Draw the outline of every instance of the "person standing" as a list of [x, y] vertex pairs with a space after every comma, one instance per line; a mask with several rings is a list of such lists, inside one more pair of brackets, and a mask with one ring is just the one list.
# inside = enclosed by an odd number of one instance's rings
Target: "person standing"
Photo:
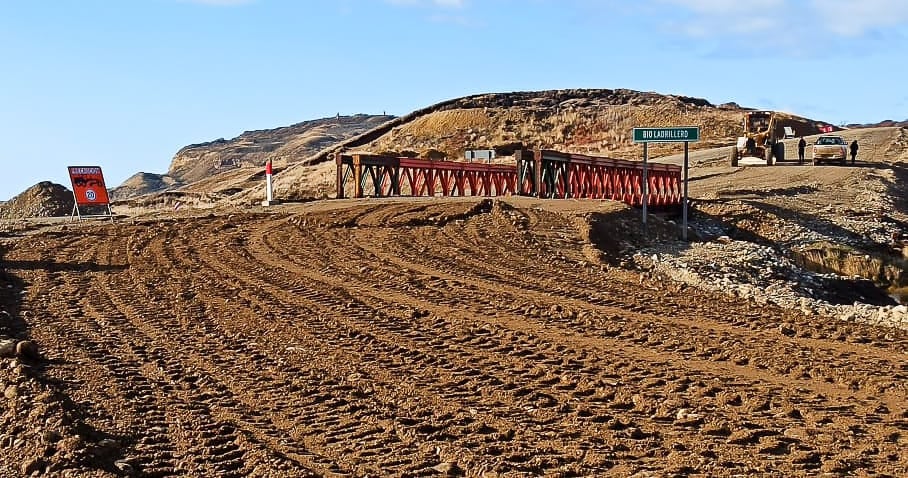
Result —
[[748, 136], [745, 143], [745, 149], [748, 155], [755, 155], [756, 151], [756, 143], [754, 138], [749, 136]]
[[859, 148], [857, 140], [855, 138], [850, 145], [851, 160], [851, 164], [854, 165], [855, 163], [856, 156]]
[[798, 143], [798, 148], [799, 164], [803, 164], [805, 160], [805, 149], [807, 144], [804, 138], [802, 137], [801, 137]]

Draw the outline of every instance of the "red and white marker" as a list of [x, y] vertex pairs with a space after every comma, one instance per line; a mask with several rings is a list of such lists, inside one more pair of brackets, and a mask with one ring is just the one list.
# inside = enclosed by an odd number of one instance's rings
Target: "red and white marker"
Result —
[[266, 163], [266, 200], [261, 204], [264, 206], [269, 206], [274, 204], [273, 198], [272, 179], [272, 161], [270, 158]]

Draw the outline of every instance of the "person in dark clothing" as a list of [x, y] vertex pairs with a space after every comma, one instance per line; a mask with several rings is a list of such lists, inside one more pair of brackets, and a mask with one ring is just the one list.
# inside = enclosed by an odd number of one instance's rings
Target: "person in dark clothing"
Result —
[[751, 137], [748, 137], [745, 143], [745, 149], [749, 155], [753, 155], [755, 154], [756, 144], [755, 140]]
[[853, 140], [850, 146], [851, 160], [851, 164], [854, 165], [855, 163], [856, 156], [859, 148], [857, 140]]
[[798, 143], [799, 164], [803, 164], [805, 159], [805, 149], [807, 144], [803, 137], [801, 137]]

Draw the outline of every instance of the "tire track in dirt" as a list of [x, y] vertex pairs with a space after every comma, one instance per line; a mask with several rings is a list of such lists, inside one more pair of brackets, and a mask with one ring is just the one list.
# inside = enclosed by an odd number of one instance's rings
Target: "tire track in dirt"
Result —
[[341, 258], [341, 262], [343, 262], [343, 258]]
[[[330, 425], [330, 422], [335, 422], [340, 426], [344, 428], [349, 428], [349, 424], [345, 423], [341, 424], [342, 421], [332, 416], [321, 416], [331, 412], [333, 405], [345, 405], [350, 402], [344, 398], [333, 398], [325, 396], [316, 397], [315, 401], [302, 396], [297, 399], [303, 402], [311, 402], [313, 407], [318, 407], [318, 409], [310, 412], [305, 422], [312, 424], [312, 427], [319, 428], [321, 424], [326, 424]], [[269, 414], [281, 414], [281, 409], [288, 410], [292, 415], [299, 416], [292, 412], [299, 407], [292, 404], [295, 400], [286, 401], [279, 397], [273, 410], [269, 410]], [[238, 300], [246, 304], [256, 304], [256, 308], [266, 307], [268, 304], [260, 301], [253, 296], [247, 297], [241, 296], [233, 296], [234, 301]], [[292, 311], [285, 313], [271, 314], [277, 317], [292, 317]], [[385, 450], [382, 449], [384, 445], [376, 445], [378, 452], [372, 454], [377, 455]], [[241, 351], [242, 347], [231, 343], [231, 348], [236, 351]], [[255, 383], [244, 383], [242, 387], [254, 387]], [[221, 313], [230, 314], [229, 309], [223, 309]], [[330, 426], [326, 434], [331, 435]], [[361, 441], [367, 441], [363, 437], [359, 437]], [[215, 267], [210, 270], [216, 271], [219, 268]], [[330, 384], [326, 384], [325, 388], [330, 388]], [[202, 263], [207, 259], [202, 256]], [[354, 397], [347, 397], [352, 401]], [[249, 321], [255, 320], [250, 317]], [[371, 435], [377, 434], [375, 433], [368, 433]], [[215, 272], [216, 275], [222, 272]], [[226, 296], [223, 300], [227, 301]]]
[[[340, 311], [342, 315], [348, 318], [358, 315], [361, 322], [368, 320], [369, 312], [358, 314], [356, 308], [342, 301], [335, 301], [330, 304], [320, 306], [328, 308], [324, 312], [331, 313], [335, 311]], [[311, 307], [319, 308], [319, 291], [313, 291], [307, 286], [300, 286], [292, 284], [283, 284], [281, 289], [290, 291], [312, 301]], [[424, 362], [421, 366], [413, 367], [411, 363], [404, 368], [405, 362], [385, 362], [381, 365], [399, 370], [413, 369], [417, 370], [432, 366], [439, 362], [444, 363], [442, 359], [436, 357], [434, 361]], [[387, 341], [387, 349], [376, 352], [368, 351], [361, 351], [364, 355], [380, 357], [392, 356], [401, 349], [399, 345], [391, 345], [393, 341]], [[376, 337], [370, 334], [364, 336], [354, 330], [349, 331], [350, 335], [361, 336], [365, 339], [364, 345], [374, 346]], [[377, 369], [370, 373], [373, 379], [383, 375], [392, 381], [399, 378]], [[277, 298], [279, 303], [294, 303], [294, 298], [290, 296], [282, 296]], [[476, 370], [462, 371], [455, 369], [453, 373], [463, 373], [469, 375], [476, 375]], [[469, 394], [465, 395], [461, 392], [457, 392], [461, 396], [455, 397], [459, 400], [469, 399]], [[307, 306], [300, 300], [296, 300], [295, 308]], [[437, 346], [443, 348], [448, 347], [444, 341], [437, 341]], [[415, 355], [404, 350], [402, 354], [408, 359]], [[327, 329], [318, 332], [322, 335], [332, 334], [331, 330]], [[430, 373], [428, 380], [432, 380], [437, 373], [444, 373], [444, 371]], [[255, 276], [262, 277], [267, 277], [267, 273], [256, 273]], [[336, 340], [343, 341], [343, 337], [332, 337], [332, 343]], [[391, 326], [399, 331], [402, 330], [399, 324]], [[431, 381], [420, 385], [428, 387], [432, 386]], [[235, 270], [239, 266], [232, 265], [230, 270]], [[426, 430], [431, 430], [431, 426], [422, 428]], [[376, 317], [372, 316], [373, 324]], [[367, 364], [361, 364], [368, 369]], [[269, 283], [276, 283], [272, 279]], [[423, 342], [428, 339], [422, 338]]]
[[[283, 284], [277, 283], [282, 286], [278, 289], [289, 290], [295, 290], [292, 284]], [[446, 346], [446, 341], [444, 340], [439, 341], [439, 345]], [[374, 324], [377, 317], [373, 317], [372, 322]], [[556, 363], [560, 363], [560, 359], [552, 361]], [[444, 328], [436, 327], [436, 330], [443, 330]], [[432, 335], [437, 335], [434, 330], [429, 332], [434, 334]], [[263, 276], [263, 274], [257, 274], [259, 277]], [[400, 329], [400, 324], [395, 327]], [[347, 307], [349, 310], [350, 306], [348, 303]], [[410, 328], [412, 332], [412, 323]], [[442, 337], [443, 339], [447, 339], [447, 337]], [[510, 349], [515, 347], [507, 347]], [[393, 328], [395, 326], [388, 326]], [[423, 339], [424, 342], [427, 339]], [[477, 371], [473, 373], [478, 373]]]
[[[63, 326], [70, 331], [67, 349], [85, 353], [89, 362], [101, 365], [122, 402], [117, 406], [130, 411], [129, 416], [139, 417], [142, 421], [128, 424], [117, 431], [127, 440], [134, 440], [130, 447], [140, 456], [129, 461], [146, 476], [162, 476], [183, 475], [189, 472], [225, 476], [248, 476], [247, 460], [233, 442], [238, 439], [231, 426], [214, 419], [204, 405], [197, 403], [198, 396], [193, 393], [174, 390], [171, 384], [191, 375], [170, 355], [178, 348], [156, 334], [146, 335], [132, 325], [137, 322], [155, 322], [144, 309], [120, 308], [121, 304], [149, 304], [149, 297], [131, 295], [143, 281], [127, 281], [125, 286], [108, 277], [99, 281], [94, 276], [77, 276], [76, 280], [66, 285], [73, 291], [67, 303], [70, 313], [64, 316]], [[191, 432], [181, 429], [181, 442], [200, 442], [176, 451], [170, 440], [175, 433], [168, 430], [175, 420], [179, 426], [190, 424]], [[98, 264], [104, 263], [103, 247], [109, 245], [101, 242], [90, 262]], [[176, 462], [177, 458], [190, 459], [179, 467]], [[110, 250], [108, 256], [118, 256], [123, 252]], [[180, 352], [193, 353], [188, 349]], [[300, 476], [305, 470], [298, 470]]]
[[[798, 356], [814, 356], [815, 363], [822, 364], [834, 363], [835, 358], [832, 354], [839, 351], [816, 350], [817, 341], [804, 347], [795, 343], [785, 345], [786, 338], [779, 344], [779, 332], [768, 333], [760, 331], [740, 330], [726, 325], [715, 318], [719, 330], [715, 330], [710, 323], [697, 322], [663, 315], [648, 314], [640, 316], [625, 313], [620, 319], [624, 322], [630, 320], [647, 325], [645, 329], [639, 329], [630, 337], [634, 342], [644, 341], [651, 345], [660, 346], [666, 342], [673, 343], [680, 350], [695, 348], [696, 354], [719, 362], [733, 361], [739, 365], [746, 365], [753, 361], [758, 369], [774, 368], [777, 372], [794, 375], [792, 378], [812, 378], [806, 372], [808, 365], [794, 369], [784, 360], [766, 360], [759, 357], [756, 360], [748, 356], [753, 346], [734, 336], [747, 335], [750, 342], [756, 335], [769, 342], [775, 342], [779, 345], [788, 346], [790, 350], [785, 350], [781, 357]], [[540, 307], [539, 302], [525, 306], [528, 312], [531, 308], [546, 308], [566, 303], [565, 297], [582, 297], [587, 295], [588, 291], [578, 293], [567, 293], [561, 287], [535, 288], [526, 284], [522, 289], [516, 289], [511, 300], [518, 301], [517, 296], [529, 288], [537, 291], [547, 303]], [[488, 274], [479, 274], [482, 283], [478, 287], [474, 286], [459, 290], [457, 294], [449, 294], [458, 287], [456, 283], [464, 275], [456, 276], [449, 276], [449, 280], [445, 285], [445, 292], [452, 296], [464, 297], [475, 294], [476, 289], [486, 290], [494, 286], [486, 281]], [[867, 363], [859, 375], [877, 374], [894, 368], [894, 364], [870, 360], [874, 351], [860, 346], [856, 351], [863, 354]], [[412, 266], [399, 258], [406, 254], [393, 254], [379, 250], [373, 250], [369, 253], [380, 259], [360, 261], [367, 263], [395, 262], [405, 269]], [[562, 317], [546, 317], [547, 321], [557, 320], [576, 328], [576, 321], [559, 313]], [[496, 264], [493, 258], [485, 257], [489, 269], [504, 270], [504, 264]], [[671, 340], [680, 336], [696, 338], [697, 342], [692, 344]], [[610, 308], [601, 312], [614, 315], [623, 311], [619, 308]], [[492, 310], [502, 310], [500, 304], [486, 304], [486, 308]], [[354, 235], [351, 239], [362, 248], [369, 249], [362, 243], [374, 241], [358, 241]], [[859, 383], [845, 375], [841, 380], [853, 385]], [[649, 296], [639, 302], [659, 302], [655, 297]], [[590, 308], [590, 302], [580, 302], [578, 308]], [[384, 288], [395, 288], [394, 282], [385, 281]], [[677, 330], [679, 326], [690, 330], [679, 334]], [[823, 384], [823, 392], [827, 393], [830, 386]], [[498, 285], [508, 283], [508, 280], [499, 280]], [[405, 293], [418, 293], [418, 291], [401, 290]], [[894, 385], [891, 380], [883, 380], [890, 386]], [[607, 289], [599, 287], [597, 295]], [[432, 258], [431, 263], [440, 263], [438, 259]], [[834, 365], [826, 370], [838, 370]], [[433, 274], [430, 269], [422, 273]], [[877, 390], [883, 394], [887, 390]], [[750, 311], [751, 316], [757, 315]], [[672, 351], [670, 346], [667, 351]]]
[[342, 262], [342, 261], [341, 260], [341, 262]]
[[[146, 464], [145, 471], [149, 476], [171, 476], [180, 473], [173, 460], [174, 450], [159, 438], [166, 431], [165, 413], [154, 393], [160, 387], [143, 374], [143, 359], [121, 349], [136, 346], [132, 341], [120, 341], [108, 331], [115, 333], [124, 317], [118, 310], [103, 301], [104, 296], [97, 291], [96, 273], [66, 276], [68, 280], [58, 282], [53, 287], [67, 291], [58, 295], [66, 298], [54, 314], [50, 308], [44, 316], [68, 331], [59, 347], [67, 355], [75, 356], [70, 361], [91, 364], [96, 372], [106, 377], [107, 390], [86, 390], [92, 395], [105, 394], [109, 399], [95, 404], [106, 408], [106, 412], [101, 413], [101, 420], [106, 421], [126, 410], [130, 412], [129, 416], [141, 417], [141, 422], [127, 423], [124, 429], [117, 430], [117, 435], [126, 440], [132, 440], [131, 432], [144, 429], [148, 434], [136, 438], [135, 449], [154, 455], [154, 459]], [[84, 240], [80, 250], [92, 253], [82, 258], [80, 253], [56, 258], [61, 263], [71, 261], [81, 264], [105, 264], [101, 250], [88, 246]], [[109, 403], [113, 403], [115, 407], [105, 407]]]
[[[581, 309], [593, 305], [609, 305], [618, 309], [605, 312], [613, 314], [631, 309], [645, 314], [640, 321], [649, 323], [649, 329], [644, 332], [650, 337], [656, 332], [663, 339], [669, 331], [676, 332], [679, 327], [693, 330], [682, 336], [700, 338], [704, 333], [721, 335], [721, 343], [694, 344], [698, 350], [723, 350], [723, 356], [752, 360], [762, 366], [771, 366], [774, 357], [745, 358], [751, 349], [750, 344], [742, 344], [736, 336], [757, 336], [772, 341], [779, 340], [778, 321], [763, 320], [763, 315], [746, 303], [746, 310], [740, 312], [740, 304], [726, 304], [726, 312], [717, 314], [715, 310], [723, 308], [703, 309], [694, 305], [681, 310], [677, 307], [668, 310], [660, 304], [675, 301], [677, 297], [635, 292], [644, 288], [625, 283], [620, 293], [606, 299], [602, 297], [615, 289], [613, 283], [595, 279], [596, 275], [583, 275], [573, 277], [564, 272], [577, 268], [576, 263], [564, 268], [552, 268], [520, 271], [523, 277], [538, 277], [541, 284], [537, 285], [515, 278], [512, 272], [520, 267], [508, 267], [507, 257], [498, 258], [494, 257], [495, 248], [481, 247], [477, 244], [470, 244], [471, 248], [483, 254], [480, 259], [458, 256], [458, 273], [462, 274], [464, 262], [473, 265], [469, 270], [490, 269], [495, 271], [495, 284], [510, 284], [520, 291], [529, 289], [558, 298], [565, 305], [564, 297], [578, 301]], [[822, 341], [801, 336], [794, 341], [782, 337], [782, 345], [792, 342], [789, 350], [785, 350], [783, 356], [815, 355], [818, 350], [838, 355], [844, 351], [861, 354], [867, 363], [862, 373], [893, 369], [893, 363], [870, 361], [881, 351], [858, 345], [836, 344], [832, 347]], [[728, 315], [746, 317], [747, 331], [728, 323]], [[446, 233], [452, 242], [462, 241], [456, 234]], [[828, 363], [828, 357], [815, 357], [818, 364]], [[717, 297], [710, 302], [726, 301], [723, 297]], [[408, 256], [395, 250], [396, 256]], [[805, 343], [806, 347], [795, 347], [800, 343]], [[836, 332], [836, 325], [828, 327]], [[632, 304], [643, 304], [641, 309]], [[484, 233], [471, 236], [489, 236]], [[785, 372], [784, 366], [776, 368]], [[804, 371], [795, 371], [796, 376]]]
[[[76, 241], [38, 235], [51, 252], [40, 256], [86, 268], [83, 278], [75, 271], [32, 272], [35, 294], [24, 299], [29, 316], [54, 315], [58, 318], [37, 328], [40, 337], [86, 365], [63, 364], [58, 374], [74, 371], [83, 387], [74, 391], [78, 398], [98, 393], [96, 427], [113, 433], [134, 432], [129, 451], [140, 451], [136, 466], [159, 475], [429, 476], [438, 464], [455, 463], [466, 475], [498, 474], [629, 475], [641, 472], [718, 475], [774, 472], [790, 475], [884, 473], [897, 477], [908, 471], [901, 451], [908, 426], [899, 376], [905, 336], [882, 340], [883, 334], [856, 328], [847, 334], [865, 334], [873, 343], [840, 343], [826, 327], [789, 337], [767, 330], [784, 320], [808, 328], [819, 321], [731, 303], [732, 319], [704, 305], [712, 295], [663, 293], [642, 287], [631, 272], [577, 267], [585, 246], [573, 236], [571, 220], [522, 208], [530, 234], [518, 233], [508, 219], [464, 204], [384, 204], [296, 216], [238, 215], [122, 227], [122, 232]], [[513, 255], [525, 240], [536, 241], [538, 255]], [[53, 328], [64, 329], [71, 321], [75, 333], [54, 339]], [[20, 260], [36, 257], [24, 249], [13, 254]], [[803, 360], [804, 370], [784, 367]], [[736, 364], [742, 351], [751, 358]], [[776, 356], [762, 365], [756, 359]]]
[[[146, 364], [155, 367], [163, 388], [170, 392], [167, 396], [181, 398], [168, 405], [168, 409], [176, 412], [182, 422], [191, 424], [189, 433], [185, 428], [180, 431], [193, 443], [182, 455], [192, 460], [186, 466], [195, 472], [209, 473], [221, 476], [246, 476], [255, 462], [246, 456], [246, 450], [241, 446], [236, 428], [230, 421], [225, 421], [214, 416], [212, 404], [215, 396], [209, 384], [201, 385], [183, 362], [194, 358], [193, 351], [188, 347], [181, 349], [170, 344], [163, 331], [175, 330], [161, 319], [170, 315], [158, 305], [167, 303], [166, 299], [157, 295], [146, 283], [155, 284], [152, 278], [143, 275], [143, 280], [135, 280], [140, 261], [136, 261], [130, 269], [125, 284], [110, 279], [103, 289], [109, 293], [102, 299], [109, 307], [123, 310], [124, 322], [117, 327], [130, 337], [148, 338], [149, 344], [133, 351]], [[155, 252], [154, 247], [149, 247], [149, 251]], [[122, 251], [110, 251], [111, 255]], [[226, 400], [230, 397], [216, 397]]]
[[[152, 241], [149, 247], [156, 261], [151, 268], [160, 270], [159, 283], [179, 284], [175, 287], [162, 287], [169, 294], [150, 288], [143, 289], [143, 296], [152, 297], [151, 303], [167, 304], [168, 296], [177, 308], [160, 308], [147, 314], [137, 312], [142, 329], [149, 335], [160, 334], [162, 330], [180, 331], [182, 336], [191, 341], [191, 348], [179, 353], [184, 359], [186, 370], [174, 370], [170, 375], [174, 381], [189, 378], [187, 386], [198, 390], [196, 399], [201, 398], [212, 414], [217, 415], [231, 427], [239, 428], [233, 434], [248, 434], [255, 440], [272, 449], [256, 452], [269, 454], [269, 461], [281, 461], [280, 468], [296, 468], [296, 474], [312, 474], [314, 469], [327, 474], [336, 469], [334, 464], [313, 454], [301, 445], [287, 440], [292, 422], [285, 428], [278, 425], [278, 420], [269, 420], [270, 403], [281, 404], [281, 391], [288, 383], [274, 362], [259, 351], [250, 349], [247, 344], [224, 333], [217, 323], [211, 323], [205, 309], [186, 300], [195, 296], [186, 293], [187, 278], [179, 271], [195, 269], [192, 264], [177, 259], [187, 255], [171, 253], [173, 237]], [[218, 437], [203, 435], [203, 440], [216, 440], [211, 447], [217, 455], [225, 452], [238, 454], [237, 436], [225, 441], [222, 433]], [[258, 370], [255, 378], [247, 376], [249, 369]], [[154, 269], [140, 276], [146, 278], [155, 274]], [[224, 424], [218, 423], [208, 427], [224, 429]]]

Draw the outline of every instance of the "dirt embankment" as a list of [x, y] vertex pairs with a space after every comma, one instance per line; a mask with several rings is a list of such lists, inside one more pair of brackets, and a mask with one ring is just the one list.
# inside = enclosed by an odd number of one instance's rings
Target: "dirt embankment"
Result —
[[40, 359], [3, 358], [0, 375], [9, 391], [0, 401], [0, 474], [196, 476], [477, 476], [820, 475], [908, 475], [907, 332], [840, 321], [690, 287], [666, 287], [668, 282], [608, 263], [626, 242], [646, 244], [634, 227], [636, 216], [619, 203], [537, 201], [517, 198], [505, 201], [409, 199], [312, 203], [273, 214], [223, 214], [177, 219], [83, 224], [39, 230], [15, 240], [2, 263], [15, 282], [1, 294], [10, 318], [3, 333], [34, 341]]
[[8, 201], [0, 205], [0, 219], [7, 220], [14, 220], [33, 217], [51, 217], [68, 215], [72, 213], [74, 202], [73, 193], [64, 186], [45, 181], [35, 185]]

